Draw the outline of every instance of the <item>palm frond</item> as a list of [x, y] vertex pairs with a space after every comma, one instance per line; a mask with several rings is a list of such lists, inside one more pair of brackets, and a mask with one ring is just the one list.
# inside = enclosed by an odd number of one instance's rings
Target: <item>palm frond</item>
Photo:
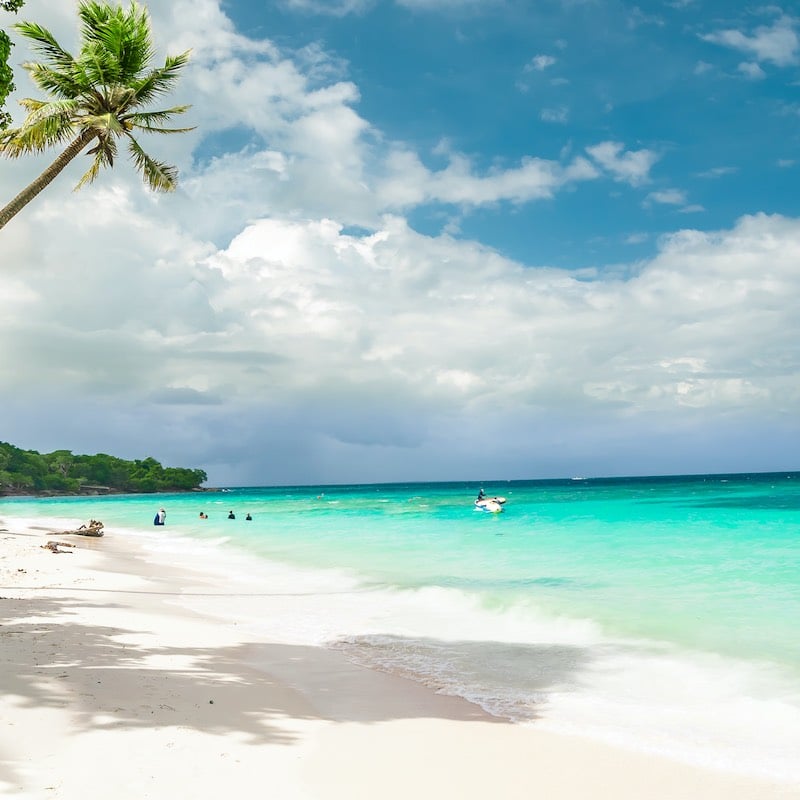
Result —
[[25, 155], [43, 152], [51, 147], [70, 141], [74, 137], [75, 127], [68, 119], [54, 115], [44, 117], [31, 124], [12, 129], [5, 130], [0, 137], [0, 153], [10, 158], [15, 158]]
[[43, 64], [26, 62], [22, 65], [30, 75], [35, 84], [44, 91], [62, 98], [74, 97], [82, 93], [85, 89], [86, 84], [78, 79], [81, 75], [73, 71], [69, 72], [63, 72]]
[[86, 184], [94, 181], [103, 167], [113, 167], [114, 159], [117, 154], [117, 150], [116, 143], [113, 138], [100, 136], [97, 145], [86, 153], [95, 156], [89, 170], [83, 175], [78, 183], [75, 187], [75, 192]]
[[78, 105], [77, 101], [71, 100], [41, 101], [30, 98], [23, 98], [18, 103], [28, 110], [28, 114], [23, 123], [22, 128], [37, 124], [46, 117], [57, 117], [65, 124], [75, 121]]
[[191, 132], [196, 129], [196, 126], [181, 128], [150, 127], [146, 125], [134, 125], [135, 128], [141, 131], [149, 133], [171, 134]]
[[154, 53], [151, 41], [149, 18], [146, 9], [133, 1], [127, 11], [120, 6], [111, 7], [104, 3], [84, 2], [79, 5], [79, 15], [83, 23], [82, 30], [82, 38], [87, 48], [97, 48], [109, 57], [107, 67], [114, 66], [114, 81], [127, 83], [136, 77], [152, 58]]
[[117, 39], [120, 45], [117, 52], [123, 82], [127, 83], [136, 78], [154, 57], [155, 52], [153, 46], [148, 13], [146, 9], [133, 4], [126, 18], [117, 33]]
[[48, 147], [72, 138], [75, 128], [73, 117], [74, 104], [69, 101], [56, 101], [44, 102], [26, 98], [20, 103], [30, 110], [21, 127], [4, 130], [0, 148], [6, 156], [15, 157], [28, 153], [40, 152]]
[[80, 33], [82, 42], [95, 42], [99, 37], [99, 31], [106, 27], [113, 18], [124, 12], [120, 6], [113, 7], [107, 3], [83, 0], [78, 7], [78, 16], [81, 21], [81, 28]]
[[108, 86], [118, 82], [119, 67], [110, 53], [97, 43], [84, 43], [76, 61], [76, 66], [87, 83], [94, 86]]
[[23, 108], [27, 109], [29, 113], [36, 111], [41, 108], [55, 101], [44, 101], [31, 98], [23, 98], [17, 101]]
[[191, 51], [189, 50], [175, 56], [167, 56], [163, 67], [152, 70], [139, 80], [134, 82], [132, 86], [136, 92], [137, 99], [140, 104], [145, 104], [169, 91], [180, 76], [180, 71], [189, 61]]
[[173, 166], [156, 160], [147, 155], [135, 139], [129, 133], [129, 151], [136, 166], [142, 174], [150, 188], [156, 191], [174, 191], [177, 186], [177, 169]]
[[150, 132], [174, 133], [179, 132], [187, 132], [195, 129], [195, 126], [180, 128], [164, 128], [160, 126], [170, 120], [173, 115], [183, 113], [192, 107], [191, 106], [179, 106], [159, 111], [147, 112], [138, 112], [124, 116], [121, 120], [126, 127], [129, 125]]
[[31, 22], [21, 22], [11, 26], [32, 43], [33, 50], [43, 55], [54, 66], [62, 70], [69, 70], [74, 62], [72, 55], [61, 47], [50, 32], [42, 26]]

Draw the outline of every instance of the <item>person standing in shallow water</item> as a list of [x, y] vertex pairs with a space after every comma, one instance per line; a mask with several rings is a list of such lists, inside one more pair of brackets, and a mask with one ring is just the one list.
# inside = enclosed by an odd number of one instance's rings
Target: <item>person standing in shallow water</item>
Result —
[[235, 515], [232, 509], [229, 513], [228, 518], [229, 519], [235, 519]]
[[166, 512], [163, 506], [155, 515], [153, 524], [156, 526], [161, 526], [165, 525]]

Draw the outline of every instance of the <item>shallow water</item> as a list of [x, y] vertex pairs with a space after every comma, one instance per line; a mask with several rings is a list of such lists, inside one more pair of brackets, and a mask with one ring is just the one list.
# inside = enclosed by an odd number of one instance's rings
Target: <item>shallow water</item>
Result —
[[[488, 710], [526, 723], [579, 734], [741, 772], [800, 782], [800, 636], [800, 473], [756, 475], [486, 483], [485, 491], [508, 498], [502, 515], [485, 514], [472, 509], [478, 485], [458, 483], [235, 489], [220, 493], [1, 501], [0, 517], [98, 519], [146, 538], [151, 546], [197, 555], [246, 591], [264, 590], [291, 598], [271, 620], [245, 620], [276, 639], [333, 645], [358, 662], [404, 674], [480, 703]], [[166, 528], [152, 528], [152, 517], [162, 504], [167, 510]], [[233, 612], [248, 617], [245, 605]]]

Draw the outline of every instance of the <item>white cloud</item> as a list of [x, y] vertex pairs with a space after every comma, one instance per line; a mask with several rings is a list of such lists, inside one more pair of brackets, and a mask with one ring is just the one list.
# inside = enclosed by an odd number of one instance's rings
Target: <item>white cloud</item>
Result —
[[722, 167], [715, 167], [696, 173], [696, 177], [714, 179], [738, 172], [738, 168], [731, 166], [726, 166]]
[[705, 210], [703, 206], [698, 204], [687, 204], [686, 192], [673, 188], [649, 193], [643, 202], [643, 207], [650, 207], [655, 203], [664, 205], [681, 206], [678, 210], [681, 213], [685, 214], [701, 212]]
[[396, 4], [415, 10], [431, 11], [467, 8], [465, 9], [495, 6], [503, 0], [395, 0]]
[[644, 201], [647, 203], [655, 203], [673, 205], [681, 205], [685, 204], [686, 200], [685, 192], [677, 189], [668, 189], [649, 193]]
[[540, 72], [545, 70], [556, 63], [556, 59], [549, 55], [539, 54], [532, 58], [530, 62], [525, 66], [524, 70], [525, 72], [538, 71]]
[[[272, 405], [313, 405], [319, 395], [361, 405], [379, 400], [390, 409], [409, 402], [428, 411], [512, 407], [520, 402], [588, 409], [601, 400], [641, 411], [673, 408], [683, 404], [754, 408], [770, 403], [798, 409], [800, 357], [786, 358], [800, 332], [793, 306], [784, 300], [800, 291], [796, 262], [800, 255], [800, 221], [761, 216], [744, 218], [734, 230], [708, 234], [687, 230], [664, 240], [659, 255], [629, 279], [578, 280], [567, 271], [525, 268], [475, 243], [415, 234], [401, 218], [387, 217], [374, 235], [351, 237], [333, 220], [262, 219], [246, 227], [225, 250], [215, 252], [153, 215], [136, 213], [125, 193], [85, 195], [69, 215], [73, 228], [56, 227], [47, 240], [30, 243], [25, 234], [59, 210], [50, 202], [12, 230], [11, 243], [28, 247], [27, 262], [11, 274], [11, 289], [0, 302], [0, 336], [18, 347], [3, 347], [0, 374], [4, 393], [58, 383], [66, 393], [157, 398], [159, 402], [223, 403], [230, 412], [253, 397], [266, 397]], [[103, 298], [88, 314], [75, 314], [88, 297]], [[679, 369], [683, 362], [708, 365], [703, 371]]]
[[638, 186], [648, 181], [650, 169], [660, 156], [648, 149], [633, 151], [624, 151], [624, 145], [618, 142], [606, 141], [585, 149], [599, 165], [612, 174], [615, 180], [628, 183], [633, 186]]
[[554, 108], [543, 109], [540, 113], [540, 119], [546, 122], [550, 122], [564, 124], [568, 121], [569, 115], [568, 109], [564, 107], [554, 109]]
[[387, 177], [377, 188], [382, 207], [389, 209], [399, 209], [430, 202], [449, 203], [476, 206], [506, 200], [519, 203], [549, 197], [566, 184], [598, 178], [598, 172], [586, 159], [578, 158], [566, 165], [553, 161], [535, 158], [525, 158], [519, 166], [504, 170], [494, 169], [483, 175], [478, 175], [470, 159], [460, 154], [451, 154], [448, 166], [438, 171], [433, 171], [424, 166], [416, 154], [404, 149], [396, 149], [387, 159]]
[[758, 64], [753, 62], [742, 62], [737, 67], [738, 71], [745, 75], [748, 78], [752, 80], [761, 80], [765, 78], [766, 74]]
[[634, 6], [629, 13], [627, 21], [627, 26], [633, 30], [643, 25], [654, 25], [662, 28], [665, 24], [663, 18], [657, 15], [647, 14], [641, 10], [638, 6]]
[[751, 36], [737, 29], [720, 30], [700, 37], [706, 41], [741, 51], [753, 56], [759, 61], [768, 61], [780, 67], [790, 66], [797, 63], [800, 44], [793, 20], [787, 16], [782, 16], [771, 26], [761, 26], [755, 29]]
[[373, 0], [283, 0], [283, 4], [291, 10], [336, 16], [343, 16], [349, 13], [360, 13], [373, 4]]

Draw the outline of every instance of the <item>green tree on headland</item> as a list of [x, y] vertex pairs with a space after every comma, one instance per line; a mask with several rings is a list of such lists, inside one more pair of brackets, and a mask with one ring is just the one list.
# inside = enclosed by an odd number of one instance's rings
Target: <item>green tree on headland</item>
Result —
[[[5, 31], [0, 30], [0, 131], [7, 126], [11, 120], [10, 116], [3, 109], [7, 96], [15, 87], [13, 81], [13, 74], [8, 62], [13, 45]], [[6, 11], [15, 12], [23, 5], [24, 0], [0, 0], [0, 8]]]
[[185, 105], [154, 111], [142, 110], [171, 89], [189, 58], [189, 51], [176, 56], [167, 56], [162, 67], [149, 67], [154, 55], [148, 12], [134, 1], [128, 9], [85, 0], [79, 4], [78, 13], [81, 23], [81, 46], [76, 58], [64, 50], [48, 30], [35, 23], [24, 22], [13, 25], [32, 45], [43, 61], [23, 64], [37, 86], [50, 97], [46, 100], [26, 99], [19, 101], [29, 113], [21, 126], [0, 132], [0, 154], [13, 158], [67, 144], [66, 148], [45, 171], [0, 211], [0, 229], [46, 187], [80, 153], [90, 144], [94, 161], [75, 189], [92, 182], [103, 167], [113, 167], [119, 139], [126, 140], [128, 152], [146, 184], [155, 191], [173, 191], [177, 184], [177, 168], [148, 156], [133, 134], [134, 129], [149, 133], [182, 133], [192, 128], [164, 128], [174, 115], [183, 113], [190, 107]]
[[87, 455], [74, 455], [70, 450], [60, 450], [47, 454], [20, 449], [8, 443], [0, 442], [0, 494], [76, 493], [104, 489], [118, 492], [135, 493], [166, 491], [186, 491], [199, 488], [208, 478], [204, 470], [172, 467], [165, 468], [156, 460], [150, 457], [141, 460], [129, 461], [105, 454]]

